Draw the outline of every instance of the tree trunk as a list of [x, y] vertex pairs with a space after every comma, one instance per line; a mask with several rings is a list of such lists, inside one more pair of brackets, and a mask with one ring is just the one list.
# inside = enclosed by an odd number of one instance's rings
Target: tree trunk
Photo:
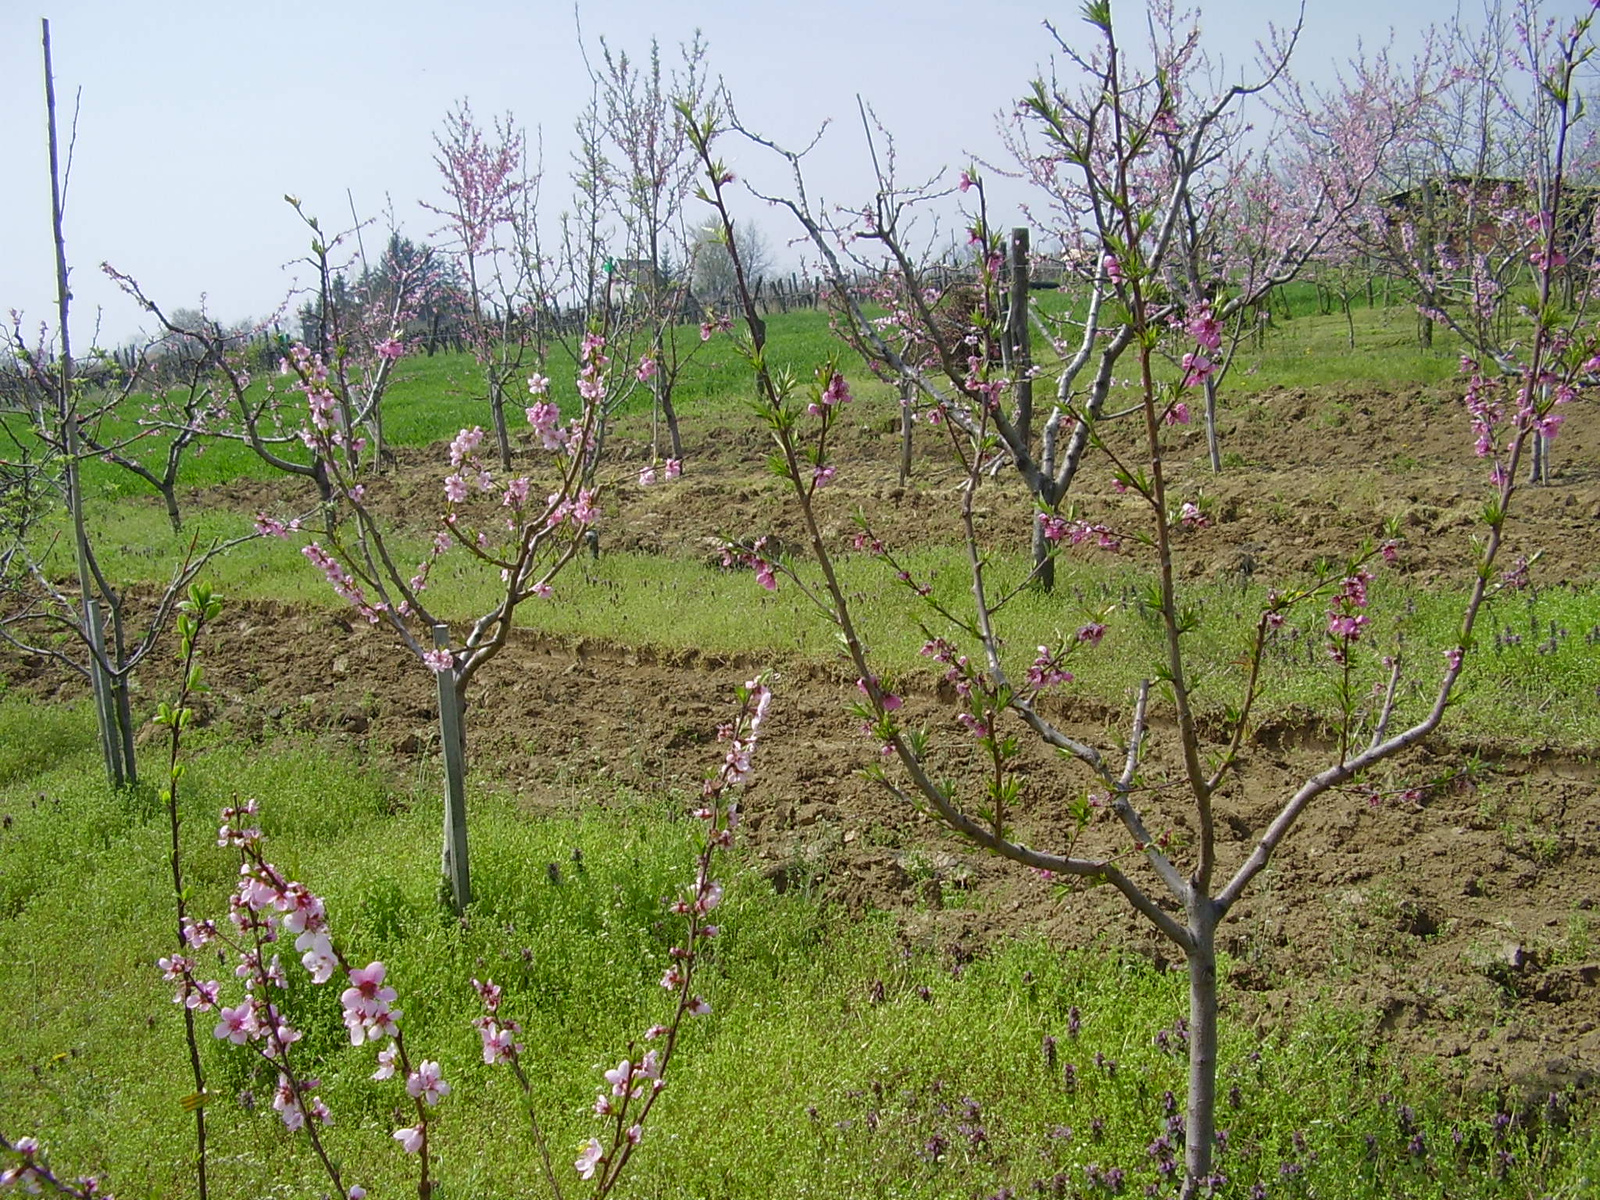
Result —
[[491, 414], [496, 438], [498, 454], [502, 468], [509, 473], [512, 468], [511, 449], [505, 411], [503, 383], [496, 372], [491, 375], [490, 388]]
[[159, 490], [164, 501], [167, 514], [174, 533], [181, 533], [181, 516], [175, 492], [175, 483], [170, 481], [159, 485]]
[[1043, 524], [1036, 519], [1033, 523], [1032, 538], [1032, 552], [1034, 571], [1034, 579], [1037, 586], [1046, 593], [1052, 592], [1055, 585], [1054, 559], [1051, 555], [1050, 542], [1045, 538]]
[[672, 450], [671, 457], [682, 463], [684, 455], [676, 411], [669, 395], [664, 393], [661, 398], [662, 409], [668, 428], [669, 440]]
[[907, 381], [902, 380], [900, 387], [900, 399], [901, 439], [899, 473], [899, 486], [904, 487], [910, 480], [912, 462], [914, 412], [912, 402], [912, 385]]
[[[454, 668], [436, 671], [440, 717], [441, 753], [445, 769], [444, 831], [442, 858], [442, 888], [457, 916], [463, 915], [471, 900], [466, 812], [464, 728], [461, 699]], [[439, 649], [449, 648], [449, 629], [444, 624], [433, 627], [434, 646]]]
[[73, 363], [69, 328], [70, 294], [65, 252], [61, 178], [49, 22], [41, 20], [47, 115], [48, 146], [52, 196], [52, 231], [56, 265], [59, 338], [57, 413], [66, 450], [66, 498], [73, 530], [76, 564], [79, 578], [82, 628], [90, 647], [90, 669], [108, 781], [116, 788], [123, 784], [122, 759], [107, 672], [104, 633], [91, 575], [90, 556], [79, 467], [80, 449], [78, 416], [73, 389]]
[[1020, 447], [1032, 454], [1031, 435], [1033, 403], [1031, 348], [1031, 330], [1029, 320], [1029, 230], [1019, 226], [1011, 231], [1009, 250], [1010, 279], [1009, 302], [1005, 335], [1005, 359], [1012, 376], [1015, 405], [1014, 425]]
[[1186, 1177], [1182, 1194], [1184, 1200], [1193, 1200], [1201, 1194], [1200, 1182], [1210, 1176], [1215, 1133], [1216, 1070], [1218, 1046], [1218, 1007], [1215, 932], [1220, 914], [1213, 900], [1196, 892], [1191, 901], [1189, 923], [1194, 945], [1187, 958], [1190, 984], [1189, 1077], [1184, 1136]]

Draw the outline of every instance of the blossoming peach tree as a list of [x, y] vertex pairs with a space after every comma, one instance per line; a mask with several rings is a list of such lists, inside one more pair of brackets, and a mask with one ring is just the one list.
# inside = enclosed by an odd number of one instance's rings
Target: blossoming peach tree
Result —
[[[883, 788], [983, 849], [1059, 879], [1110, 886], [1184, 955], [1189, 979], [1187, 1111], [1167, 1145], [1167, 1172], [1182, 1142], [1184, 1200], [1218, 1191], [1226, 1181], [1214, 1158], [1219, 1005], [1216, 930], [1310, 807], [1420, 742], [1439, 726], [1473, 650], [1477, 618], [1487, 596], [1514, 580], [1495, 575], [1529, 440], [1553, 427], [1552, 409], [1599, 361], [1600, 329], [1556, 303], [1549, 286], [1555, 223], [1546, 221], [1533, 267], [1542, 280], [1525, 374], [1488, 377], [1469, 361], [1465, 405], [1482, 454], [1493, 462], [1473, 578], [1455, 639], [1439, 663], [1413, 662], [1397, 647], [1377, 646], [1367, 609], [1373, 569], [1398, 551], [1392, 540], [1373, 545], [1338, 567], [1270, 593], [1252, 625], [1238, 632], [1240, 670], [1227, 686], [1231, 692], [1220, 724], [1200, 721], [1188, 645], [1206, 617], [1179, 587], [1182, 531], [1208, 519], [1197, 503], [1176, 493], [1168, 472], [1169, 430], [1204, 377], [1219, 334], [1214, 316], [1204, 311], [1173, 328], [1154, 256], [1169, 235], [1131, 183], [1135, 159], [1170, 109], [1163, 75], [1130, 79], [1106, 2], [1093, 2], [1084, 11], [1100, 46], [1090, 90], [1100, 97], [1091, 199], [1103, 216], [1098, 278], [1108, 285], [1137, 370], [1136, 449], [1117, 450], [1095, 436], [1095, 411], [1083, 409], [1090, 445], [1109, 460], [1118, 491], [1139, 501], [1137, 523], [1050, 506], [1036, 516], [1054, 555], [1070, 548], [1135, 555], [1153, 577], [1140, 602], [1158, 627], [1160, 651], [1134, 695], [1127, 731], [1117, 746], [1100, 746], [1071, 733], [1048, 714], [1048, 698], [1072, 684], [1074, 659], [1095, 653], [1109, 635], [1095, 613], [1023, 662], [1005, 648], [1006, 592], [978, 538], [973, 515], [1001, 418], [998, 392], [984, 390], [994, 366], [981, 358], [972, 363], [967, 420], [944, 424], [965, 478], [960, 500], [973, 607], [957, 612], [895, 559], [864, 518], [853, 544], [882, 558], [923, 608], [924, 649], [956, 696], [954, 730], [912, 728], [899, 695], [879, 674], [833, 562], [841, 547], [828, 537], [822, 488], [834, 477], [827, 448], [851, 395], [832, 363], [808, 380], [774, 370], [748, 288], [742, 289], [748, 332], [739, 335], [776, 448], [774, 467], [789, 480], [813, 566], [782, 560], [762, 542], [733, 544], [728, 556], [749, 566], [765, 589], [792, 583], [837, 631], [862, 695], [856, 710], [883, 757], [869, 772]], [[1263, 691], [1263, 660], [1291, 611], [1321, 606], [1326, 649], [1332, 668], [1337, 751], [1280, 803], [1241, 858], [1218, 851], [1216, 801], [1233, 788]], [[1024, 783], [1023, 741], [1058, 752], [1069, 765], [1057, 785], [1070, 821], [1058, 844], [1042, 847], [1023, 839], [1041, 773]], [[694, 126], [709, 200], [736, 246], [723, 196], [727, 171], [712, 155], [720, 114], [707, 108]], [[1589, 23], [1585, 17], [1564, 43], [1563, 68], [1552, 77], [1566, 124], [1574, 111], [1571, 75], [1583, 58]], [[1175, 333], [1190, 340], [1178, 379], [1158, 381], [1159, 354]], [[1369, 696], [1354, 687], [1352, 664], [1361, 656], [1381, 659], [1382, 680]], [[1407, 722], [1399, 719], [1401, 684], [1414, 679], [1431, 697]], [[1189, 845], [1169, 836], [1176, 803], [1193, 835]], [[977, 747], [976, 766], [961, 774], [961, 740]], [[1059, 114], [1063, 139], [1087, 135], [1066, 112]], [[1151, 705], [1162, 706], [1172, 733], [1157, 732]], [[1093, 820], [1098, 809], [1115, 817], [1114, 825]]]
[[[337, 593], [371, 624], [386, 624], [418, 662], [434, 673], [439, 687], [442, 748], [446, 767], [446, 831], [443, 875], [458, 913], [471, 901], [466, 849], [464, 688], [509, 640], [515, 609], [529, 598], [549, 599], [556, 577], [584, 545], [598, 517], [598, 489], [584, 484], [598, 419], [613, 378], [603, 336], [586, 335], [577, 385], [583, 408], [563, 423], [558, 406], [548, 399], [549, 379], [536, 373], [528, 380], [532, 402], [525, 412], [543, 460], [541, 471], [510, 475], [483, 458], [484, 430], [476, 427], [461, 430], [448, 446], [448, 463], [440, 463], [440, 512], [429, 542], [413, 566], [383, 509], [382, 496], [367, 473], [370, 458], [366, 439], [350, 422], [343, 381], [317, 353], [297, 344], [281, 368], [303, 398], [306, 421], [300, 435], [324, 469], [333, 500], [323, 506], [320, 527], [259, 515], [261, 532], [283, 537], [302, 532], [316, 535], [301, 550]], [[472, 621], [454, 647], [449, 626], [427, 599], [432, 571], [446, 553], [456, 553], [477, 568], [499, 575], [496, 602]]]

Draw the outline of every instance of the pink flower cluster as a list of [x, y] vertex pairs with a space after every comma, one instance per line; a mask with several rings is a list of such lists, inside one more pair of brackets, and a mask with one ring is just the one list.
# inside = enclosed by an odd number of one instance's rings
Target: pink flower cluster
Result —
[[306, 396], [309, 421], [316, 431], [325, 434], [334, 428], [333, 415], [337, 406], [336, 397], [327, 385], [328, 369], [320, 354], [314, 354], [304, 344], [297, 343], [290, 349], [290, 358], [281, 365], [280, 370], [286, 373], [290, 370], [298, 377], [294, 388]]
[[815, 417], [850, 402], [853, 398], [846, 381], [842, 374], [835, 370], [830, 372], [826, 380], [819, 389], [817, 400], [810, 403], [807, 409], [808, 414]]
[[1196, 386], [1212, 375], [1216, 369], [1214, 358], [1221, 346], [1221, 326], [1208, 303], [1201, 306], [1192, 313], [1185, 326], [1187, 333], [1197, 344], [1198, 350], [1183, 354], [1181, 365], [1184, 372], [1183, 384], [1187, 387]]
[[[184, 922], [183, 937], [190, 954], [175, 954], [158, 960], [166, 980], [179, 984], [174, 1000], [196, 1011], [217, 1013], [214, 1038], [252, 1048], [278, 1072], [272, 1105], [290, 1132], [333, 1121], [328, 1107], [313, 1093], [320, 1081], [296, 1074], [290, 1050], [302, 1037], [270, 995], [289, 986], [280, 958], [270, 950], [286, 935], [294, 935], [301, 962], [314, 984], [323, 984], [341, 972], [349, 984], [340, 995], [343, 1022], [353, 1045], [384, 1042], [373, 1079], [384, 1080], [403, 1069], [406, 1089], [418, 1106], [431, 1106], [450, 1093], [437, 1062], [425, 1061], [411, 1070], [400, 1028], [395, 989], [386, 983], [386, 965], [374, 961], [363, 968], [351, 967], [333, 944], [323, 901], [301, 883], [289, 880], [262, 854], [263, 833], [252, 823], [258, 809], [254, 801], [223, 808], [217, 845], [238, 849], [241, 859], [239, 883], [229, 902], [229, 930], [210, 920]], [[196, 978], [194, 953], [211, 946], [234, 955], [234, 974], [244, 984], [241, 1002], [231, 1006], [220, 1003], [221, 983]], [[408, 1151], [421, 1150], [426, 1138], [426, 1121], [394, 1133]], [[346, 1195], [366, 1194], [359, 1188], [350, 1188]]]
[[1089, 542], [1098, 548], [1110, 552], [1120, 552], [1122, 539], [1107, 526], [1078, 519], [1064, 518], [1041, 512], [1038, 517], [1043, 535], [1047, 540], [1066, 543], [1075, 546]]
[[560, 414], [558, 406], [552, 402], [541, 401], [526, 408], [526, 416], [535, 433], [539, 437], [542, 448], [548, 451], [556, 451], [563, 447], [565, 440], [559, 429]]
[[972, 671], [968, 657], [959, 653], [957, 647], [944, 638], [934, 637], [923, 645], [919, 652], [922, 656], [931, 658], [948, 666], [942, 680], [952, 686], [963, 702], [970, 701], [973, 693]]
[[882, 707], [885, 712], [895, 712], [903, 706], [903, 699], [898, 695], [883, 688], [879, 679], [875, 675], [870, 682], [865, 678], [858, 678], [856, 685], [858, 691], [870, 699], [873, 690], [877, 690], [882, 699]]
[[363, 590], [358, 583], [333, 557], [323, 550], [318, 542], [313, 541], [302, 549], [302, 554], [323, 573], [335, 592], [347, 601], [373, 625], [380, 620], [380, 610], [368, 602]]
[[484, 1005], [485, 1014], [473, 1020], [481, 1036], [483, 1061], [487, 1065], [498, 1065], [512, 1062], [523, 1050], [523, 1045], [515, 1040], [517, 1034], [521, 1032], [521, 1026], [515, 1021], [502, 1017], [499, 1012], [502, 999], [502, 989], [491, 981], [483, 982], [473, 979], [472, 983]]
[[653, 486], [660, 478], [670, 482], [679, 478], [682, 472], [682, 463], [680, 459], [670, 458], [665, 460], [659, 475], [654, 465], [647, 466], [640, 471], [638, 478], [639, 486]]
[[291, 532], [297, 532], [301, 526], [300, 519], [294, 519], [286, 523], [271, 517], [263, 512], [258, 512], [254, 523], [257, 533], [263, 536], [272, 536], [282, 539], [288, 537]]
[[754, 570], [758, 584], [767, 591], [776, 591], [777, 585], [775, 565], [764, 555], [769, 539], [764, 536], [755, 541], [749, 550], [732, 543], [723, 548], [722, 565], [729, 568], [739, 564]]
[[598, 403], [604, 399], [607, 384], [606, 369], [611, 360], [605, 353], [606, 340], [602, 334], [585, 333], [580, 353], [581, 365], [577, 386], [580, 395], [586, 403]]
[[1369, 618], [1362, 610], [1368, 606], [1368, 586], [1374, 577], [1370, 572], [1361, 569], [1343, 579], [1340, 589], [1330, 601], [1327, 622], [1328, 635], [1337, 642], [1329, 651], [1336, 662], [1343, 664], [1347, 647], [1360, 639], [1369, 623]]
[[1052, 686], [1072, 682], [1074, 678], [1071, 672], [1064, 668], [1061, 652], [1051, 650], [1048, 646], [1040, 645], [1035, 660], [1027, 670], [1026, 677], [1029, 684], [1036, 692]]
[[[974, 736], [981, 739], [989, 736], [993, 726], [994, 713], [991, 707], [974, 703], [980, 692], [984, 698], [990, 701], [994, 700], [995, 691], [986, 678], [975, 671], [967, 656], [959, 654], [957, 647], [942, 637], [933, 637], [920, 649], [921, 654], [947, 666], [943, 681], [952, 686], [965, 708], [956, 714], [956, 720]], [[887, 755], [893, 748], [886, 744], [883, 749]]]
[[700, 325], [700, 337], [702, 342], [709, 341], [715, 332], [729, 332], [732, 327], [732, 321], [729, 315], [724, 314], [707, 320]]

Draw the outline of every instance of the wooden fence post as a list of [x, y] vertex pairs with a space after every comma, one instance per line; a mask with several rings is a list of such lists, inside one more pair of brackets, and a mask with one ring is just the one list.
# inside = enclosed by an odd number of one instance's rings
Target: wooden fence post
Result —
[[[445, 768], [445, 792], [442, 870], [445, 885], [449, 890], [453, 909], [458, 916], [464, 913], [471, 900], [468, 860], [464, 752], [461, 717], [461, 706], [454, 667], [435, 672], [438, 686], [442, 756]], [[433, 642], [436, 649], [448, 649], [449, 626], [438, 624], [433, 627]]]

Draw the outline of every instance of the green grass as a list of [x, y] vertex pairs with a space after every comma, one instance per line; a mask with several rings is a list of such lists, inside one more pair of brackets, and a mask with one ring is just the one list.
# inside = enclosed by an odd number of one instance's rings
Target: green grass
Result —
[[[486, 386], [477, 364], [469, 354], [440, 353], [433, 356], [413, 355], [399, 361], [384, 401], [385, 435], [393, 446], [416, 447], [450, 439], [463, 427], [489, 424]], [[677, 382], [676, 403], [684, 422], [744, 415], [752, 395], [748, 365], [722, 335], [702, 347], [697, 326], [685, 326], [676, 331], [682, 353], [694, 352]], [[773, 365], [808, 375], [816, 365], [836, 356], [850, 374], [865, 374], [859, 359], [832, 336], [826, 311], [798, 310], [770, 317]], [[242, 441], [219, 439], [190, 448], [180, 464], [179, 490], [210, 487], [240, 478], [271, 478], [276, 473]], [[129, 453], [159, 471], [164, 468], [169, 435], [140, 426], [149, 395], [130, 397], [130, 414], [112, 413], [91, 429], [102, 443], [113, 444], [137, 437]], [[117, 466], [90, 458], [83, 469], [86, 490], [106, 499], [151, 494], [150, 485]], [[578, 410], [574, 368], [559, 347], [552, 347], [545, 371], [552, 378], [551, 396], [568, 414]], [[650, 413], [649, 392], [640, 387], [616, 414], [623, 421]], [[287, 381], [265, 371], [250, 384], [249, 394], [255, 402], [270, 385], [285, 393]], [[519, 391], [509, 397], [508, 414], [513, 430], [522, 429], [523, 394]], [[291, 461], [307, 461], [305, 450], [294, 440], [273, 450]], [[0, 414], [0, 419], [26, 441], [25, 423], [18, 414]], [[302, 411], [286, 393], [285, 428], [293, 432], [296, 413]]]
[[[692, 1026], [624, 1196], [989, 1197], [1001, 1188], [1085, 1197], [1086, 1166], [1125, 1169], [1127, 1196], [1159, 1178], [1151, 1144], [1183, 1088], [1182, 1055], [1157, 1048], [1185, 1004], [1183, 979], [1113, 953], [1066, 955], [1026, 938], [963, 965], [896, 938], [887, 923], [831, 916], [805, 894], [777, 895], [734, 855], [720, 937], [704, 974], [714, 1014]], [[471, 797], [476, 904], [464, 925], [443, 918], [435, 902], [439, 813], [434, 779], [392, 780], [302, 741], [251, 750], [199, 733], [183, 799], [194, 909], [219, 912], [235, 869], [210, 836], [217, 806], [236, 795], [259, 795], [273, 861], [325, 897], [336, 936], [356, 960], [386, 962], [413, 1052], [439, 1061], [455, 1091], [438, 1109], [435, 1152], [447, 1196], [543, 1194], [509, 1079], [478, 1057], [471, 976], [502, 982], [508, 1011], [523, 1023], [536, 1099], [565, 1184], [577, 1143], [600, 1127], [588, 1110], [600, 1073], [664, 1007], [656, 982], [675, 933], [660, 904], [689, 878], [695, 823], [681, 818], [685, 798], [590, 789], [554, 815], [533, 816], [488, 780]], [[179, 1016], [153, 964], [173, 937], [163, 815], [148, 799], [103, 788], [85, 711], [53, 709], [53, 732], [35, 738], [30, 706], [0, 700], [6, 782], [0, 785], [0, 964], [0, 1131], [40, 1136], [63, 1172], [99, 1171], [122, 1196], [191, 1194], [192, 1125], [177, 1100], [190, 1090]], [[1490, 1101], [1458, 1100], [1416, 1068], [1409, 1086], [1355, 1020], [1317, 1005], [1267, 1036], [1224, 1017], [1221, 1084], [1228, 1148], [1218, 1160], [1235, 1197], [1263, 1179], [1272, 1194], [1383, 1198], [1585, 1194], [1600, 1170], [1600, 1141], [1581, 1108], [1565, 1129], [1524, 1114], [1497, 1140]], [[373, 1052], [343, 1038], [334, 984], [320, 990], [298, 979], [287, 1001], [306, 1037], [297, 1049], [337, 1117], [326, 1136], [349, 1176], [377, 1194], [403, 1194], [412, 1167], [387, 1135], [401, 1120], [398, 1084], [369, 1082]], [[272, 1084], [246, 1052], [207, 1038], [203, 1053], [212, 1088], [213, 1195], [314, 1195], [324, 1186], [305, 1141], [288, 1136], [265, 1103]], [[1491, 1179], [1492, 1154], [1503, 1147], [1516, 1155], [1507, 1180]]]
[[[1417, 347], [1415, 313], [1405, 306], [1356, 309], [1357, 346], [1349, 350], [1344, 316], [1315, 314], [1313, 301], [1294, 290], [1289, 321], [1280, 318], [1260, 349], [1242, 348], [1224, 389], [1246, 395], [1271, 387], [1302, 387], [1333, 383], [1391, 385], [1442, 385], [1456, 374], [1457, 349], [1448, 335], [1440, 334], [1432, 351]], [[442, 353], [401, 359], [384, 403], [386, 437], [396, 446], [423, 446], [452, 437], [461, 427], [489, 424], [482, 376], [470, 355]], [[748, 367], [725, 338], [719, 337], [699, 351], [684, 369], [676, 394], [683, 421], [743, 417], [752, 394]], [[798, 310], [768, 317], [771, 363], [807, 375], [819, 364], [837, 356], [845, 370], [864, 385], [870, 380], [859, 359], [833, 337], [826, 311]], [[179, 475], [180, 490], [209, 487], [239, 478], [271, 478], [274, 472], [241, 441], [217, 440], [185, 455]], [[107, 499], [150, 493], [149, 486], [126, 471], [90, 459], [84, 465], [85, 488]], [[575, 373], [556, 349], [545, 368], [552, 378], [552, 396], [566, 411], [576, 411]], [[142, 431], [134, 417], [113, 414], [94, 431], [105, 441], [127, 439]], [[145, 432], [135, 449], [154, 468], [165, 461], [166, 434]], [[622, 421], [650, 414], [649, 395], [642, 388], [618, 413]], [[1061, 293], [1041, 293], [1040, 305], [1049, 312], [1071, 310], [1072, 299]], [[284, 381], [265, 373], [251, 384], [251, 395]], [[698, 330], [687, 326], [679, 332], [685, 347], [698, 346]], [[304, 449], [294, 443], [277, 449], [288, 458], [304, 459]], [[520, 396], [511, 397], [512, 428], [520, 428]], [[18, 414], [4, 414], [7, 425], [20, 433], [24, 425]], [[284, 414], [290, 419], [296, 406], [288, 404]], [[135, 409], [149, 398], [135, 396]]]

